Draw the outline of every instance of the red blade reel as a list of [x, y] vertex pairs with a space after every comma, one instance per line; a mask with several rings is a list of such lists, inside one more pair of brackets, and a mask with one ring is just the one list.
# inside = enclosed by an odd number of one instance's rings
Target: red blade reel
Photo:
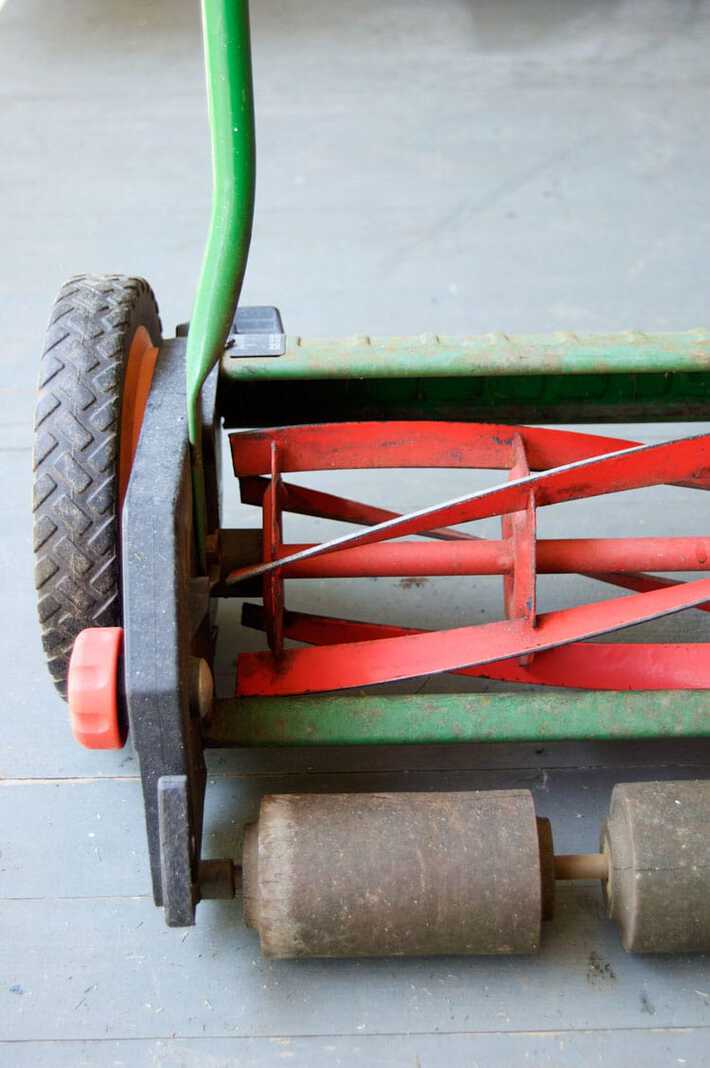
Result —
[[[264, 562], [231, 574], [229, 582], [261, 574], [264, 587], [263, 622], [271, 652], [239, 656], [237, 692], [243, 695], [294, 694], [343, 689], [446, 671], [481, 674], [510, 681], [597, 688], [636, 689], [645, 678], [655, 688], [703, 688], [709, 685], [704, 646], [583, 645], [582, 640], [690, 607], [709, 608], [710, 579], [685, 584], [634, 572], [640, 561], [663, 570], [704, 570], [710, 553], [710, 539], [585, 539], [551, 542], [536, 541], [536, 507], [666, 482], [706, 489], [710, 484], [710, 434], [651, 446], [564, 431], [480, 424], [387, 422], [296, 427], [231, 434], [232, 456], [245, 501], [263, 506]], [[320, 618], [315, 630], [304, 615], [284, 615], [283, 578], [354, 574], [391, 574], [397, 565], [425, 574], [502, 574], [505, 621], [438, 632], [423, 632]], [[282, 482], [282, 472], [391, 466], [396, 467], [483, 467], [509, 470], [508, 483], [406, 516]], [[570, 570], [569, 561], [582, 573], [643, 593], [536, 616], [536, 574], [538, 559], [545, 571]], [[309, 547], [282, 545], [281, 511], [291, 511], [365, 525], [370, 529]], [[463, 551], [475, 539], [451, 529], [451, 524], [498, 514], [504, 540]], [[391, 541], [407, 534], [420, 534], [449, 544], [438, 547]], [[283, 650], [284, 635], [323, 646], [315, 649]], [[541, 666], [532, 664], [542, 654]]]

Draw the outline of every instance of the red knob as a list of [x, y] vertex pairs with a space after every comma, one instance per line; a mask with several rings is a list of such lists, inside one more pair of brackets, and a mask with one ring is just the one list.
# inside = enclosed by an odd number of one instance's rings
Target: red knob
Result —
[[123, 629], [119, 627], [85, 628], [75, 640], [69, 666], [68, 679], [68, 699], [71, 728], [77, 742], [89, 749], [119, 749], [125, 744], [126, 734], [119, 708], [119, 661], [123, 640]]

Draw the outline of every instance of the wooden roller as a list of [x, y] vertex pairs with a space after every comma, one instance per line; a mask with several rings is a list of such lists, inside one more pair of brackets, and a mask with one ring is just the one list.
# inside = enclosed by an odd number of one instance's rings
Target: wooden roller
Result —
[[526, 954], [539, 949], [541, 921], [553, 918], [556, 880], [600, 880], [610, 916], [618, 924], [624, 948], [637, 952], [710, 951], [710, 782], [655, 782], [616, 785], [599, 853], [555, 855], [549, 820], [536, 818], [532, 794], [526, 790], [444, 793], [407, 793], [267, 796], [262, 800], [259, 820], [247, 827], [243, 853], [244, 912], [247, 925], [257, 929], [265, 957], [411, 956], [451, 954]]

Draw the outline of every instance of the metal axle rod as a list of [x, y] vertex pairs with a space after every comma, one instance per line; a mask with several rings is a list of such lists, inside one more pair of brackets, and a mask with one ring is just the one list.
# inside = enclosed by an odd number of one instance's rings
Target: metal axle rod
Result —
[[[487, 540], [460, 539], [433, 544], [406, 542], [379, 543], [371, 546], [334, 552], [324, 557], [306, 558], [285, 565], [283, 573], [284, 578], [309, 578], [487, 575], [505, 575], [514, 571], [514, 551], [509, 539]], [[660, 571], [704, 571], [710, 569], [710, 538], [688, 537], [609, 539], [545, 539], [536, 541], [536, 569], [538, 573], [572, 573]], [[276, 559], [298, 556], [313, 546], [306, 544], [284, 544], [278, 550]]]
[[592, 854], [560, 854], [554, 856], [554, 863], [555, 879], [559, 881], [590, 880], [607, 880], [609, 872], [609, 865], [608, 856], [602, 852]]

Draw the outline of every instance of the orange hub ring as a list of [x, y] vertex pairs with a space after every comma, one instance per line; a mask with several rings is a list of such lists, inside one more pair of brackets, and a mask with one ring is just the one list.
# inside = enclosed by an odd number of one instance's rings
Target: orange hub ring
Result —
[[159, 351], [153, 344], [147, 329], [139, 325], [134, 334], [129, 348], [125, 370], [122, 395], [118, 468], [119, 498], [119, 509], [122, 507], [136, 451]]

